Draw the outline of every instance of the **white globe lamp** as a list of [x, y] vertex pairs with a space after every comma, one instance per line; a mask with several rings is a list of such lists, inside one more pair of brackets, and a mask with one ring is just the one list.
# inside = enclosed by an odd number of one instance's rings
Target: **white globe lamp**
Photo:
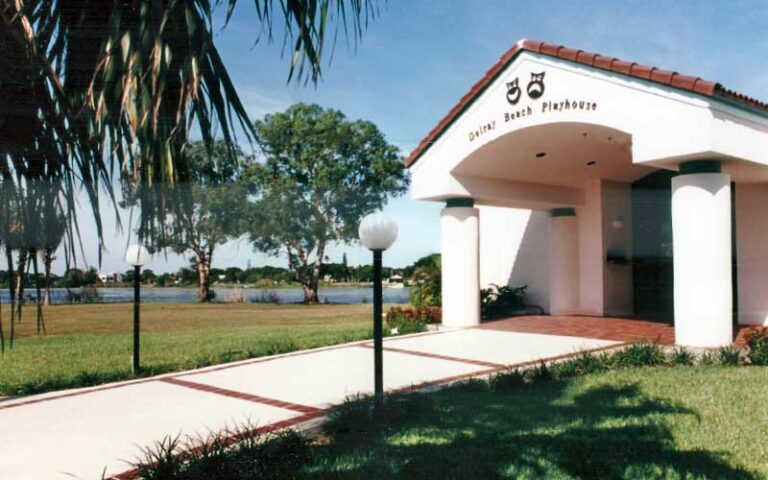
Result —
[[398, 227], [392, 219], [381, 212], [377, 212], [368, 215], [361, 221], [358, 232], [361, 243], [373, 252], [374, 280], [373, 284], [374, 362], [374, 395], [376, 406], [380, 407], [383, 402], [383, 338], [382, 311], [383, 307], [382, 288], [382, 252], [387, 249], [395, 242], [398, 232]]
[[126, 252], [125, 257], [125, 261], [132, 266], [137, 267], [143, 266], [146, 262], [150, 253], [148, 251], [143, 245], [135, 244], [129, 246]]
[[358, 232], [361, 243], [369, 249], [373, 251], [377, 250], [382, 251], [388, 249], [396, 240], [398, 233], [398, 228], [396, 223], [389, 217], [381, 212], [376, 212], [368, 215], [361, 221]]

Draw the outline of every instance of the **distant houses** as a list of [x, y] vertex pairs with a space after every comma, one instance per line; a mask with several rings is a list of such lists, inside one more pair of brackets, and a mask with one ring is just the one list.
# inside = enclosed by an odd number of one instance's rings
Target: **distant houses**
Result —
[[98, 272], [98, 278], [99, 282], [103, 284], [118, 283], [122, 283], [122, 273], [118, 272], [110, 273], [106, 273]]

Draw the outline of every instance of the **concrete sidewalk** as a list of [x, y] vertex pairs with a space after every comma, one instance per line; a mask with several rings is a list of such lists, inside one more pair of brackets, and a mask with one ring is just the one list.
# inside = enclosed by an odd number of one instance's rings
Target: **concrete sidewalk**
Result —
[[[366, 341], [243, 361], [196, 370], [85, 389], [51, 393], [0, 402], [0, 453], [0, 479], [100, 479], [105, 467], [108, 476], [125, 472], [142, 448], [168, 435], [204, 433], [247, 422], [260, 426], [294, 426], [323, 416], [329, 407], [352, 395], [373, 391], [373, 353], [370, 342]], [[385, 341], [384, 370], [385, 389], [390, 392], [424, 386], [442, 384], [536, 361], [619, 344], [615, 341], [566, 336], [535, 334], [474, 328], [390, 338]]]

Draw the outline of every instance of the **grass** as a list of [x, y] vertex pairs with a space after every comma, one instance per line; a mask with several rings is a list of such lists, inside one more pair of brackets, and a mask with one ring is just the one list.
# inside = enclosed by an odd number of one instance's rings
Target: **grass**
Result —
[[[142, 304], [141, 330], [142, 334], [141, 360], [145, 375], [174, 371], [255, 357], [371, 338], [371, 305], [320, 305], [310, 306], [295, 304], [278, 305], [264, 304], [148, 304]], [[12, 351], [7, 350], [0, 360], [0, 396], [36, 393], [65, 388], [78, 387], [132, 378], [130, 363], [132, 352], [132, 303], [88, 305], [54, 305], [45, 308], [45, 318], [48, 334], [40, 337], [35, 332], [35, 308], [25, 308], [21, 324], [17, 325], [17, 341]], [[8, 333], [7, 308], [2, 309], [4, 328]]]
[[313, 448], [312, 459], [298, 477], [308, 479], [393, 479], [397, 478], [484, 479], [565, 479], [588, 478], [613, 479], [742, 479], [768, 478], [768, 403], [768, 367], [698, 366], [688, 367], [627, 368], [560, 380], [542, 380], [509, 388], [494, 388], [492, 383], [477, 381], [436, 392], [393, 397], [377, 422], [364, 414], [360, 404], [346, 404], [341, 414], [327, 424], [329, 440]]

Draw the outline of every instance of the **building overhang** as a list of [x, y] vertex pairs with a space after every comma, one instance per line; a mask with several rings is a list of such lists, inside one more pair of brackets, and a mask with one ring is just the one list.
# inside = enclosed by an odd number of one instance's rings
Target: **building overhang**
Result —
[[722, 159], [725, 170], [745, 181], [768, 181], [768, 104], [732, 92], [714, 82], [539, 42], [521, 41], [501, 59], [417, 147], [405, 162], [413, 172], [413, 190], [415, 198], [436, 200], [452, 196], [477, 196], [467, 185], [467, 178], [572, 189], [591, 179], [631, 181], [658, 168], [676, 170], [681, 162], [699, 158]]

